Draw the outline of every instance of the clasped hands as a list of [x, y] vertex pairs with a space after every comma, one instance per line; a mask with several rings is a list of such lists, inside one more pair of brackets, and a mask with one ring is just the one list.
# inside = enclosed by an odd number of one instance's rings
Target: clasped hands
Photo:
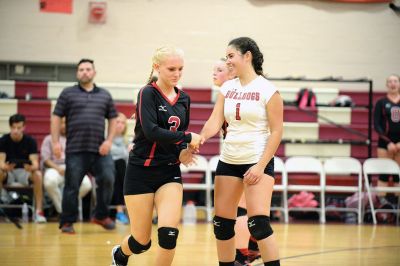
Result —
[[179, 158], [180, 162], [186, 166], [188, 166], [196, 163], [196, 159], [195, 155], [199, 152], [200, 145], [204, 144], [205, 140], [205, 138], [201, 135], [191, 132], [192, 139], [187, 148], [181, 151]]

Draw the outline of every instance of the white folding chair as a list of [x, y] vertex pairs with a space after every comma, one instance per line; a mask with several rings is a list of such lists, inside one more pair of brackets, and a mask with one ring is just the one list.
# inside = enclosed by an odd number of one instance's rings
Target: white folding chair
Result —
[[[201, 190], [205, 191], [206, 197], [205, 208], [207, 216], [207, 221], [211, 221], [212, 217], [211, 194], [212, 186], [211, 177], [211, 173], [208, 162], [206, 158], [200, 155], [196, 155], [196, 163], [191, 165], [187, 167], [185, 165], [181, 164], [180, 168], [182, 173], [189, 172], [200, 172], [204, 173], [205, 179], [205, 183], [183, 183], [183, 190]], [[202, 207], [196, 206], [200, 208]]]
[[362, 184], [362, 168], [361, 164], [357, 159], [348, 157], [334, 157], [326, 160], [324, 164], [325, 177], [328, 175], [346, 175], [348, 176], [353, 175], [357, 175], [357, 186], [349, 186], [327, 185], [325, 187], [325, 193], [330, 192], [344, 192], [353, 193], [358, 192], [359, 197], [358, 202], [358, 208], [350, 208], [330, 207], [326, 207], [326, 211], [331, 210], [339, 211], [344, 212], [356, 212], [358, 215], [358, 222], [360, 225], [362, 218], [361, 194]]
[[[319, 213], [321, 223], [325, 223], [325, 193], [324, 195], [325, 180], [323, 168], [322, 164], [319, 160], [314, 157], [302, 156], [295, 156], [287, 159], [285, 163], [286, 173], [287, 171], [288, 180], [287, 191], [299, 191], [320, 192], [320, 207], [301, 207], [289, 208], [289, 211], [315, 211]], [[319, 185], [290, 185], [290, 173], [300, 173], [315, 174], [319, 175]]]
[[287, 175], [284, 163], [282, 159], [278, 157], [274, 157], [274, 171], [280, 173], [282, 178], [282, 180], [281, 184], [275, 184], [274, 187], [274, 191], [280, 191], [282, 194], [282, 200], [283, 206], [277, 207], [272, 207], [271, 205], [271, 210], [278, 210], [284, 213], [284, 219], [285, 223], [288, 223], [289, 218], [288, 213], [287, 192]]
[[377, 224], [376, 215], [377, 212], [396, 213], [397, 215], [397, 223], [398, 223], [400, 211], [398, 203], [397, 210], [379, 209], [375, 210], [373, 204], [372, 199], [371, 192], [381, 192], [396, 193], [400, 193], [400, 187], [373, 187], [369, 185], [368, 179], [368, 175], [378, 175], [383, 174], [396, 175], [400, 175], [400, 168], [398, 164], [393, 160], [385, 158], [369, 158], [364, 162], [363, 167], [364, 179], [365, 183], [365, 187], [367, 190], [371, 211], [374, 224]]

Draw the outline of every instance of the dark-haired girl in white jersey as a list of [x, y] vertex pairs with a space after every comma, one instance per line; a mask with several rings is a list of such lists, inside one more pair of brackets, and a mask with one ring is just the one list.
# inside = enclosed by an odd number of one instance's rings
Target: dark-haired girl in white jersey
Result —
[[213, 112], [201, 132], [202, 137], [206, 140], [218, 133], [225, 119], [229, 125], [216, 172], [215, 185], [215, 202], [214, 233], [217, 239], [217, 245], [219, 265], [235, 265], [235, 234], [234, 227], [236, 219], [238, 203], [243, 192], [246, 200], [248, 219], [248, 227], [251, 234], [257, 241], [264, 264], [268, 266], [276, 266], [280, 264], [277, 244], [269, 221], [271, 199], [274, 182], [274, 175], [273, 156], [278, 147], [281, 140], [283, 128], [283, 102], [275, 86], [264, 77], [262, 72], [263, 56], [254, 40], [247, 37], [243, 37], [232, 40], [229, 44], [226, 52], [228, 65], [232, 70], [232, 74], [237, 77], [224, 83], [220, 90]]

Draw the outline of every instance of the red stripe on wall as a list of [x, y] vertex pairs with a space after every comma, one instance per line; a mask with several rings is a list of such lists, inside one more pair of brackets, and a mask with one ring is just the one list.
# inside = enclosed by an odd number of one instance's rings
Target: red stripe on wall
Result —
[[40, 82], [20, 81], [15, 81], [15, 97], [19, 99], [25, 99], [27, 96], [27, 94], [30, 94], [29, 98], [32, 99], [47, 99], [47, 94], [48, 86], [47, 82]]

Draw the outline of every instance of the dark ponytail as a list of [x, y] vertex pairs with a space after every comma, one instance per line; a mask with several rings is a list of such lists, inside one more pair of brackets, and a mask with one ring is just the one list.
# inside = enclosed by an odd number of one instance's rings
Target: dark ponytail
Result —
[[252, 39], [248, 37], [241, 37], [234, 39], [229, 42], [229, 46], [233, 46], [243, 54], [244, 54], [248, 51], [251, 52], [252, 56], [252, 65], [255, 71], [258, 75], [264, 76], [262, 66], [264, 61], [263, 56], [256, 42]]

